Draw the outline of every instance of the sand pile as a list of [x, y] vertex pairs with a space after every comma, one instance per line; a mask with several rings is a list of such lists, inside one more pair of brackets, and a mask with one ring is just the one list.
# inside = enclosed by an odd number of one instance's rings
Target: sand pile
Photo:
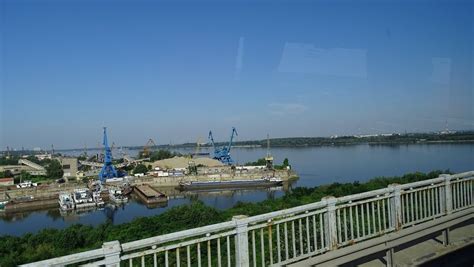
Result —
[[205, 165], [203, 166], [211, 167], [222, 166], [223, 164], [217, 160], [208, 158], [201, 158], [191, 159], [183, 157], [176, 157], [172, 158], [156, 161], [151, 164], [153, 168], [154, 168], [158, 167], [163, 169], [182, 168], [187, 168], [189, 163], [189, 161], [194, 161], [196, 165]]

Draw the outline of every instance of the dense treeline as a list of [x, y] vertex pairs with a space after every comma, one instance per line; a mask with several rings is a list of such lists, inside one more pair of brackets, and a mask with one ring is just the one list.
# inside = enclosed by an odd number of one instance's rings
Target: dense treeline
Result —
[[[390, 136], [373, 136], [367, 137], [341, 136], [332, 138], [328, 137], [299, 137], [277, 138], [270, 139], [271, 147], [294, 147], [317, 146], [349, 145], [362, 144], [395, 144], [393, 145], [402, 144], [427, 143], [434, 142], [449, 142], [474, 141], [474, 131], [463, 131], [449, 134], [423, 133], [395, 134]], [[263, 140], [241, 141], [234, 142], [234, 146], [257, 146], [266, 147], [267, 143], [267, 139]], [[174, 145], [173, 147], [181, 148], [190, 147], [188, 148], [195, 147], [196, 143], [184, 143], [186, 144]], [[225, 145], [228, 143], [215, 143], [219, 146]], [[170, 146], [161, 146], [165, 148]]]
[[401, 177], [378, 177], [363, 183], [356, 182], [350, 183], [337, 183], [309, 188], [296, 188], [286, 193], [282, 198], [270, 199], [256, 203], [238, 203], [232, 208], [222, 211], [206, 206], [201, 202], [195, 201], [188, 205], [184, 205], [172, 208], [162, 214], [156, 216], [138, 218], [129, 223], [114, 225], [108, 222], [95, 227], [82, 225], [74, 225], [62, 230], [54, 229], [46, 229], [34, 234], [26, 234], [21, 237], [7, 236], [0, 237], [0, 266], [15, 266], [19, 264], [45, 259], [101, 247], [102, 243], [106, 241], [117, 240], [124, 242], [206, 225], [229, 220], [235, 215], [245, 214], [251, 216], [319, 201], [322, 197], [330, 195], [337, 197], [352, 194], [383, 188], [393, 183], [408, 183], [438, 177], [441, 171], [435, 171], [427, 174], [423, 173], [417, 173], [407, 174]]

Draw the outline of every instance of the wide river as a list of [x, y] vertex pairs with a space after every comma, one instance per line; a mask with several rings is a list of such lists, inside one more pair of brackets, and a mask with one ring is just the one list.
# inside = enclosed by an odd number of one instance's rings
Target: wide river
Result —
[[[434, 170], [444, 170], [448, 169], [453, 172], [461, 172], [474, 170], [474, 144], [430, 144], [428, 145], [372, 146], [366, 145], [331, 147], [288, 148], [275, 148], [271, 150], [277, 164], [281, 164], [284, 158], [288, 158], [293, 168], [300, 176], [299, 180], [292, 184], [291, 187], [303, 186], [309, 187], [336, 182], [364, 181], [377, 176], [394, 176], [416, 171], [427, 172]], [[60, 215], [58, 209], [45, 210], [25, 213], [7, 214], [0, 214], [0, 235], [21, 235], [28, 232], [36, 232], [45, 228], [63, 228], [76, 223], [96, 225], [111, 220], [114, 224], [118, 224], [132, 221], [136, 217], [157, 215], [172, 207], [189, 203], [190, 199], [187, 195], [182, 198], [171, 199], [167, 207], [150, 209], [133, 200], [119, 208], [107, 207], [101, 210], [90, 211], [82, 214], [70, 215], [64, 217]], [[196, 196], [208, 205], [220, 209], [229, 208], [239, 201], [248, 201], [252, 202], [261, 201], [267, 198], [281, 196], [285, 192], [265, 189], [267, 190], [239, 191], [221, 193], [203, 193]], [[238, 148], [231, 151], [235, 162], [242, 164], [262, 157], [267, 153], [265, 148]], [[184, 150], [180, 152], [192, 153], [194, 150]], [[132, 155], [138, 151], [128, 151]]]

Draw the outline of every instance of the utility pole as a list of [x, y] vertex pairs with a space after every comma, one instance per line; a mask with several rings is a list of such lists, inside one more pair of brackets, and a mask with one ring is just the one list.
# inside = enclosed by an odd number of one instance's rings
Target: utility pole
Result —
[[269, 134], [267, 134], [267, 153], [265, 159], [266, 163], [266, 167], [269, 169], [273, 169], [273, 157], [270, 152], [270, 145]]

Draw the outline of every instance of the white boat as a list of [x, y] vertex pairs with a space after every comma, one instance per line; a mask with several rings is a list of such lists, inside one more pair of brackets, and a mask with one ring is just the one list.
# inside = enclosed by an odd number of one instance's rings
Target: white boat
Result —
[[70, 194], [68, 193], [63, 193], [59, 194], [59, 201], [58, 199], [60, 210], [63, 211], [67, 211], [74, 210], [75, 207], [74, 202]]
[[120, 189], [116, 189], [113, 188], [109, 189], [109, 196], [110, 200], [114, 202], [115, 203], [119, 204], [128, 202], [128, 197], [125, 196]]
[[105, 206], [105, 203], [100, 195], [100, 192], [96, 191], [94, 192], [93, 193], [93, 199], [96, 204], [96, 206], [100, 208]]
[[88, 188], [83, 188], [79, 189], [75, 189], [73, 195], [73, 199], [75, 204], [75, 208], [77, 209], [81, 209], [94, 207], [96, 206], [96, 202], [95, 202], [91, 193]]

